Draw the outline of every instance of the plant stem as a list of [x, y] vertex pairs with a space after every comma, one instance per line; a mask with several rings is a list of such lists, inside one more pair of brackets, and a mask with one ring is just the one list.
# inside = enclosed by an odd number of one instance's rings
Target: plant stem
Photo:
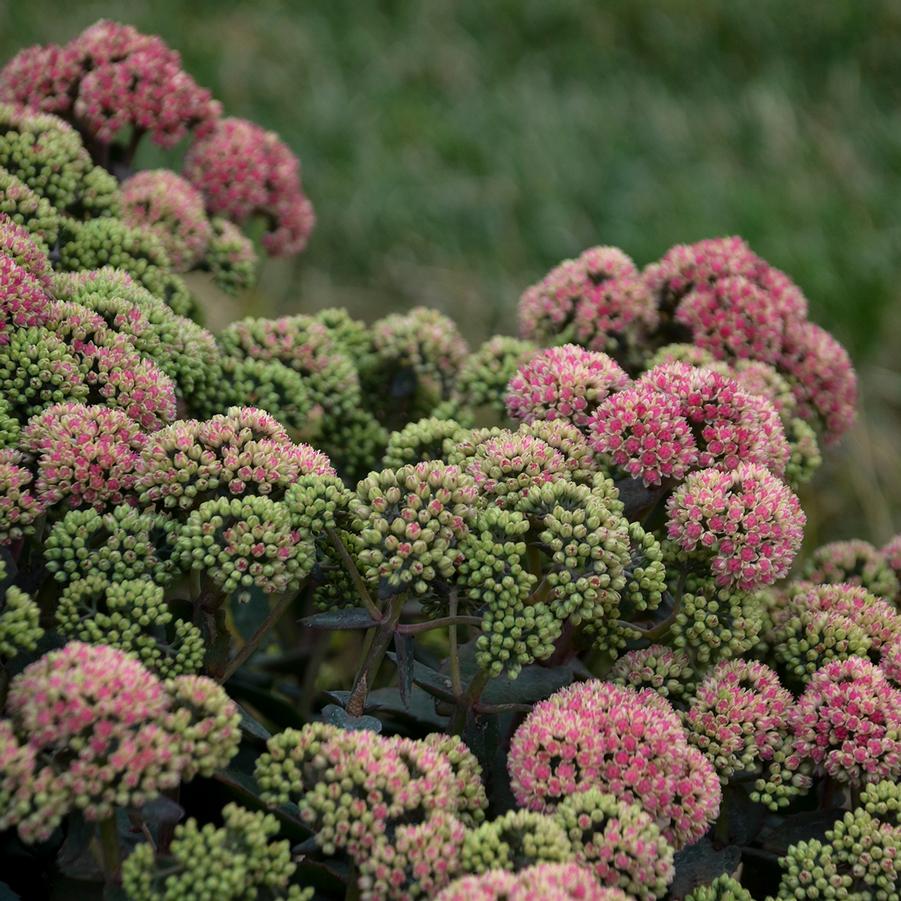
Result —
[[479, 670], [472, 679], [465, 694], [459, 698], [450, 723], [450, 734], [462, 735], [467, 723], [469, 712], [477, 702], [490, 677], [487, 671]]
[[264, 637], [280, 619], [289, 606], [300, 594], [288, 592], [280, 597], [272, 608], [267, 616], [254, 633], [243, 645], [238, 652], [228, 663], [218, 681], [225, 683], [249, 658], [257, 648]]
[[480, 626], [482, 622], [481, 617], [453, 615], [419, 623], [398, 625], [396, 631], [403, 635], [415, 635], [436, 629], [449, 627], [453, 629], [452, 633], [455, 637], [455, 626]]
[[453, 692], [457, 697], [461, 694], [462, 688], [456, 619], [458, 608], [458, 594], [456, 589], [452, 589], [449, 598], [449, 627], [449, 666]]
[[339, 534], [334, 528], [328, 527], [326, 531], [328, 538], [338, 554], [362, 602], [374, 620], [381, 621], [382, 613], [374, 602], [356, 565]]
[[117, 824], [115, 814], [101, 821], [98, 828], [101, 862], [105, 880], [108, 885], [113, 884], [118, 880], [120, 865], [120, 855]]
[[347, 713], [352, 716], [361, 716], [365, 708], [365, 703], [369, 690], [375, 679], [384, 657], [394, 638], [395, 631], [404, 603], [404, 595], [396, 595], [392, 601], [387, 615], [374, 631], [374, 636], [363, 664], [356, 677], [352, 691], [345, 708]]

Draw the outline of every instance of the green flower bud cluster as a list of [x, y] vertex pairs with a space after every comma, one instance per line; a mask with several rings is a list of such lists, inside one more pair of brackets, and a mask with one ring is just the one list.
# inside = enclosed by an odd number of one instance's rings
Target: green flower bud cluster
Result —
[[872, 594], [892, 601], [899, 592], [899, 583], [892, 568], [881, 551], [868, 542], [861, 540], [832, 542], [817, 548], [801, 568], [801, 577], [811, 582], [829, 584], [845, 583], [862, 587]]
[[422, 740], [424, 744], [441, 753], [451, 765], [455, 787], [456, 803], [455, 816], [466, 826], [472, 828], [484, 821], [488, 804], [488, 800], [482, 778], [482, 771], [477, 759], [463, 740], [458, 737], [441, 733], [431, 733]]
[[686, 699], [691, 692], [696, 673], [687, 654], [655, 643], [644, 649], [630, 651], [617, 659], [607, 675], [609, 681], [637, 690], [650, 689], [675, 704]]
[[470, 531], [461, 544], [463, 559], [458, 570], [458, 580], [469, 605], [482, 609], [481, 634], [477, 640], [476, 659], [479, 666], [495, 677], [505, 671], [514, 678], [522, 667], [536, 660], [545, 659], [553, 652], [554, 642], [560, 633], [562, 626], [546, 603], [526, 603], [537, 582], [537, 577], [528, 571], [526, 539], [530, 526], [524, 514], [495, 507], [488, 507], [478, 513]]
[[373, 372], [378, 364], [378, 358], [373, 347], [371, 329], [366, 323], [352, 318], [344, 308], [326, 308], [316, 313], [314, 319], [326, 327], [334, 340], [348, 357], [353, 361], [363, 385], [369, 387]]
[[471, 479], [457, 468], [440, 461], [427, 462], [374, 472], [360, 482], [350, 505], [354, 531], [359, 537], [359, 556], [365, 579], [380, 583], [380, 591], [385, 595], [407, 590], [423, 595], [438, 582], [449, 582], [462, 558], [459, 545], [467, 532], [477, 491]]
[[901, 619], [893, 605], [858, 586], [843, 584], [814, 585], [806, 582], [790, 584], [783, 594], [780, 605], [772, 612], [772, 627], [767, 639], [773, 655], [791, 679], [802, 684], [807, 682], [816, 670], [831, 660], [844, 660], [855, 656], [866, 657], [871, 648], [878, 652], [893, 640], [901, 638]]
[[639, 805], [627, 803], [597, 789], [590, 789], [567, 796], [555, 811], [556, 818], [563, 826], [570, 840], [576, 862], [591, 869], [602, 885], [621, 888], [627, 895], [648, 899], [664, 897], [675, 874], [673, 849], [663, 837], [658, 827]]
[[359, 862], [358, 886], [362, 901], [412, 901], [416, 899], [431, 899], [459, 873], [459, 855], [466, 833], [466, 828], [460, 820], [451, 813], [437, 811], [421, 823], [398, 825], [390, 840], [375, 841], [369, 854]]
[[35, 522], [44, 512], [45, 506], [35, 489], [33, 473], [25, 456], [16, 449], [0, 449], [0, 544], [8, 544], [19, 540], [33, 532]]
[[901, 783], [889, 780], [884, 780], [877, 783], [871, 783], [865, 786], [860, 795], [859, 806], [879, 822], [901, 828]]
[[74, 273], [59, 273], [54, 278], [54, 293], [57, 299], [74, 302], [101, 316], [110, 331], [126, 336], [136, 351], [152, 360], [177, 384], [181, 398], [191, 405], [196, 403], [211, 375], [216, 373], [220, 354], [213, 335], [192, 321], [177, 314], [165, 303], [122, 271], [110, 268]]
[[66, 638], [76, 639], [94, 644], [105, 644], [136, 656], [151, 671], [164, 678], [197, 673], [203, 665], [205, 646], [200, 628], [187, 621], [174, 618], [164, 598], [163, 588], [145, 579], [112, 582], [104, 575], [96, 573], [70, 582], [61, 592], [56, 611], [56, 621], [59, 632]]
[[44, 553], [47, 568], [57, 582], [65, 583], [95, 574], [106, 575], [111, 583], [139, 579], [147, 579], [160, 586], [168, 585], [178, 571], [173, 555], [176, 526], [166, 515], [143, 511], [123, 503], [105, 514], [93, 509], [70, 511], [52, 527], [45, 540]]
[[0, 167], [0, 211], [19, 225], [27, 229], [42, 246], [51, 247], [57, 243], [60, 226], [60, 216], [50, 203], [13, 174]]
[[455, 766], [441, 747], [454, 748], [444, 737], [425, 742], [395, 737], [387, 738], [370, 731], [344, 730], [322, 723], [310, 723], [299, 730], [289, 729], [268, 739], [266, 752], [257, 759], [255, 775], [264, 802], [271, 804], [297, 803], [300, 816], [315, 833], [317, 843], [326, 855], [344, 849], [358, 864], [369, 857], [374, 844], [385, 840], [390, 842], [398, 826], [421, 823], [437, 812], [474, 819], [483, 802], [479, 795], [458, 795], [457, 780], [467, 775], [480, 776], [476, 762], [468, 757]]
[[349, 480], [353, 481], [363, 477], [372, 470], [373, 461], [380, 459], [383, 454], [388, 441], [388, 432], [370, 411], [360, 407], [342, 413], [339, 417], [325, 416], [316, 444], [326, 452], [338, 470]]
[[116, 215], [119, 205], [119, 194], [114, 177], [94, 166], [77, 131], [54, 115], [35, 114], [2, 103], [0, 112], [0, 166], [15, 175], [58, 210], [78, 216], [84, 214], [95, 216], [105, 214]]
[[203, 263], [210, 271], [217, 286], [226, 293], [235, 295], [249, 289], [256, 283], [259, 263], [253, 243], [238, 227], [228, 220], [220, 217], [212, 217], [210, 221], [211, 232]]
[[189, 514], [175, 541], [174, 558], [184, 567], [201, 571], [226, 593], [255, 586], [267, 593], [279, 593], [299, 590], [315, 562], [315, 550], [296, 528], [289, 511], [284, 504], [263, 496], [251, 495], [239, 498], [218, 498], [204, 502]]
[[74, 271], [99, 269], [108, 266], [124, 271], [153, 294], [166, 302], [179, 314], [183, 314], [192, 307], [190, 300], [185, 298], [186, 288], [170, 271], [169, 261], [162, 243], [153, 233], [146, 229], [129, 227], [117, 219], [99, 218], [84, 222], [66, 221], [60, 238], [60, 265], [63, 270]]
[[479, 874], [498, 869], [516, 872], [540, 862], [567, 862], [573, 860], [576, 853], [568, 837], [565, 826], [554, 816], [523, 810], [514, 810], [483, 824], [467, 833], [461, 851], [461, 868], [465, 873]]
[[33, 651], [44, 632], [40, 625], [40, 609], [28, 594], [11, 582], [4, 559], [0, 555], [0, 661], [13, 658], [19, 653], [25, 651]]
[[505, 398], [507, 384], [517, 371], [538, 349], [533, 342], [507, 336], [499, 335], [491, 338], [466, 358], [460, 367], [454, 387], [453, 400], [462, 407], [473, 410], [486, 406], [492, 414], [504, 421], [507, 417]]
[[791, 846], [780, 862], [782, 876], [776, 897], [778, 901], [799, 898], [822, 899], [854, 899], [873, 898], [882, 901], [899, 901], [901, 897], [901, 828], [895, 822], [883, 822], [861, 806], [847, 813], [825, 835], [824, 841], [817, 840], [803, 841]]
[[231, 406], [250, 406], [265, 410], [285, 426], [295, 440], [313, 440], [320, 430], [323, 411], [319, 404], [314, 403], [303, 377], [294, 370], [276, 360], [263, 361], [250, 358], [242, 359], [227, 356], [222, 359], [214, 382], [210, 387], [203, 412], [208, 415]]
[[[674, 647], [687, 653], [696, 666], [704, 667], [720, 661], [743, 655], [756, 644], [765, 620], [761, 602], [757, 594], [729, 587], [718, 587], [711, 578], [690, 575], [684, 579], [678, 611], [670, 631], [670, 642]], [[670, 587], [674, 597], [679, 596], [681, 576], [670, 576]], [[678, 572], [678, 567], [672, 567], [672, 572]]]
[[85, 361], [74, 353], [62, 338], [42, 327], [16, 328], [9, 335], [9, 344], [0, 345], [0, 393], [9, 403], [9, 413], [22, 422], [41, 412], [48, 406], [68, 400], [85, 402], [88, 398], [89, 388], [85, 380]]
[[685, 363], [695, 367], [707, 367], [716, 365], [717, 361], [711, 352], [692, 343], [672, 343], [662, 346], [646, 360], [645, 369], [650, 370], [660, 365], [675, 362]]
[[722, 874], [710, 883], [696, 888], [686, 896], [686, 901], [754, 901], [753, 895], [734, 878], [727, 874]]
[[459, 423], [452, 419], [441, 419], [433, 417], [409, 423], [400, 430], [390, 433], [382, 462], [383, 467], [393, 469], [420, 462], [443, 459], [445, 442], [452, 442], [462, 429]]
[[287, 840], [271, 841], [279, 832], [278, 822], [274, 815], [249, 811], [231, 802], [222, 809], [223, 827], [210, 824], [201, 826], [192, 818], [177, 826], [166, 856], [158, 860], [150, 843], [139, 845], [122, 865], [123, 890], [130, 901], [239, 901], [246, 898], [285, 898], [291, 901], [309, 901], [313, 895], [313, 888], [303, 890], [288, 883], [296, 870]]
[[795, 491], [802, 485], [810, 480], [822, 464], [822, 458], [815, 430], [805, 421], [796, 417], [786, 423], [786, 435], [791, 453], [786, 468], [784, 478], [788, 485]]
[[376, 322], [372, 328], [372, 342], [378, 361], [377, 371], [372, 378], [376, 386], [375, 396], [388, 401], [405, 400], [411, 418], [427, 415], [438, 402], [449, 398], [458, 372], [468, 353], [468, 348], [454, 321], [437, 310], [420, 306], [405, 313], [391, 314]]
[[622, 592], [621, 616], [626, 620], [640, 619], [642, 614], [656, 610], [659, 606], [667, 586], [666, 575], [662, 548], [653, 533], [647, 532], [637, 523], [629, 523], [630, 561], [625, 569], [626, 585]]

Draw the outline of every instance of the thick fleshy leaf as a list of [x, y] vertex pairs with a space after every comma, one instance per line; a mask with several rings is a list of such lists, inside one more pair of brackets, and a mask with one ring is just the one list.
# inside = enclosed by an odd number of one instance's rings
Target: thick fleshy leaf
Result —
[[374, 717], [365, 715], [357, 717], [347, 713], [345, 709], [337, 705], [331, 704], [322, 709], [322, 717], [325, 722], [345, 730], [358, 731], [372, 731], [378, 733], [382, 731], [382, 722]]
[[365, 608], [344, 608], [319, 613], [300, 619], [300, 624], [308, 628], [326, 630], [340, 630], [367, 629], [379, 625]]

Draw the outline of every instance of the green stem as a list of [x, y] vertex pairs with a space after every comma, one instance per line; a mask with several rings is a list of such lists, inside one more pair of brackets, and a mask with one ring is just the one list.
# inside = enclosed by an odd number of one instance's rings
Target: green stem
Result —
[[452, 686], [455, 696], [459, 696], [462, 690], [457, 630], [458, 592], [454, 589], [450, 592], [449, 603], [449, 615], [446, 619], [450, 620], [449, 627], [449, 663]]
[[115, 814], [99, 822], [99, 839], [101, 863], [106, 883], [110, 885], [115, 883], [118, 879], [120, 867], [120, 853], [116, 820]]
[[374, 631], [374, 636], [365, 660], [356, 677], [352, 691], [345, 708], [347, 713], [352, 716], [361, 716], [365, 709], [366, 698], [388, 649], [392, 644], [396, 627], [404, 604], [404, 595], [397, 595], [392, 601], [387, 615]]
[[459, 697], [450, 724], [450, 733], [457, 735], [462, 735], [466, 727], [469, 713], [478, 700], [490, 677], [487, 671], [481, 670], [475, 674], [468, 687], [465, 695]]
[[249, 658], [255, 651], [266, 634], [276, 625], [293, 601], [298, 597], [298, 593], [288, 592], [280, 597], [270, 611], [266, 618], [252, 635], [243, 645], [238, 652], [228, 663], [218, 681], [225, 683]]
[[378, 621], [382, 620], [382, 613], [374, 602], [363, 579], [354, 561], [337, 531], [333, 528], [327, 527], [326, 533], [332, 545], [338, 554], [362, 602], [374, 620]]

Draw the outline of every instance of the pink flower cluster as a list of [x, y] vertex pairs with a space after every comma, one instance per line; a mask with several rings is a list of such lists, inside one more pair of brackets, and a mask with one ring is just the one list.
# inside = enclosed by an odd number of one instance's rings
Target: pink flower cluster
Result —
[[595, 787], [623, 801], [639, 805], [657, 823], [666, 839], [677, 849], [698, 841], [718, 814], [721, 796], [719, 781], [712, 765], [696, 748], [691, 747], [678, 716], [665, 700], [652, 692], [640, 692], [597, 680], [567, 686], [536, 706], [514, 734], [508, 758], [511, 787], [518, 803], [531, 810], [552, 811], [561, 801], [576, 792]]
[[806, 518], [795, 495], [765, 468], [751, 464], [742, 464], [732, 472], [707, 469], [693, 473], [676, 489], [667, 502], [667, 536], [683, 550], [708, 560], [717, 585], [749, 590], [772, 584], [787, 574], [800, 547]]
[[616, 362], [604, 353], [589, 351], [573, 343], [541, 351], [523, 365], [509, 382], [506, 397], [507, 411], [512, 418], [527, 422], [562, 419], [584, 429], [588, 424], [592, 413], [610, 393], [625, 388], [630, 382], [629, 377]]
[[881, 552], [886, 562], [896, 575], [901, 582], [901, 534], [897, 534], [882, 547]]
[[719, 663], [699, 685], [684, 718], [690, 741], [712, 761], [724, 785], [736, 773], [743, 773], [758, 768], [760, 761], [771, 761], [784, 742], [787, 715], [793, 704], [792, 695], [781, 685], [775, 672], [765, 665], [756, 661], [734, 660]]
[[168, 170], [143, 170], [122, 183], [122, 219], [128, 225], [134, 227], [146, 227], [158, 237], [165, 248], [173, 269], [177, 272], [185, 272], [198, 263], [204, 255], [212, 235], [212, 230], [205, 211], [203, 197], [187, 180]]
[[883, 672], [864, 658], [853, 657], [846, 660], [832, 661], [814, 673], [803, 694], [789, 714], [787, 721], [790, 732], [790, 752], [784, 764], [789, 771], [799, 771], [805, 762], [812, 763], [815, 774], [824, 775], [858, 786], [901, 777], [901, 691], [892, 686]]
[[617, 888], [601, 886], [589, 870], [576, 863], [539, 863], [515, 873], [502, 870], [492, 870], [480, 875], [465, 876], [455, 881], [436, 896], [436, 901], [628, 901], [629, 896]]
[[0, 544], [6, 544], [17, 541], [23, 537], [30, 528], [36, 518], [43, 514], [45, 507], [40, 500], [33, 484], [33, 476], [22, 453], [12, 448], [2, 448], [0, 452]]
[[468, 474], [472, 476], [481, 493], [492, 497], [495, 503], [502, 505], [518, 501], [531, 487], [559, 479], [567, 469], [566, 460], [560, 452], [539, 438], [520, 432], [502, 432], [478, 444], [467, 469]]
[[[4, 213], [0, 213], [0, 255], [10, 258], [30, 275], [46, 293], [50, 292], [52, 285], [52, 272], [48, 257], [29, 230], [15, 221]], [[39, 322], [33, 322], [29, 324], [39, 324]]]
[[46, 285], [37, 277], [29, 272], [24, 266], [19, 264], [6, 252], [0, 251], [0, 345], [9, 344], [9, 329], [41, 325], [45, 322], [47, 308], [52, 301], [45, 289]]
[[142, 505], [155, 505], [162, 508], [188, 510], [209, 497], [220, 494], [238, 497], [248, 494], [264, 495], [277, 500], [302, 475], [336, 475], [327, 455], [305, 444], [293, 444], [282, 426], [264, 411], [246, 408], [233, 408], [206, 421], [182, 420], [151, 435], [138, 463], [135, 487]]
[[880, 668], [887, 678], [893, 682], [901, 690], [901, 636], [898, 636], [889, 644], [883, 647], [879, 665]]
[[143, 35], [130, 26], [102, 20], [88, 28], [64, 46], [50, 45], [29, 47], [17, 54], [0, 72], [0, 99], [57, 114], [77, 124], [100, 143], [111, 143], [127, 126], [139, 133], [148, 133], [156, 144], [166, 148], [174, 146], [192, 129], [207, 126], [219, 116], [219, 107], [207, 90], [200, 88], [182, 68], [180, 55], [158, 37]]
[[587, 301], [597, 288], [611, 284], [608, 289], [610, 293], [605, 305], [607, 314], [614, 322], [618, 316], [623, 317], [623, 325], [634, 316], [629, 305], [616, 303], [620, 293], [615, 286], [623, 283], [627, 291], [629, 281], [639, 278], [639, 272], [631, 258], [616, 247], [598, 246], [584, 251], [578, 258], [564, 261], [554, 268], [540, 281], [524, 292], [519, 303], [519, 324], [522, 337], [538, 341], [549, 340], [562, 333], [573, 321], [583, 301]]
[[[117, 807], [139, 806], [197, 773], [209, 775], [226, 764], [237, 751], [240, 735], [238, 710], [218, 685], [202, 677], [180, 677], [164, 684], [132, 656], [105, 646], [71, 642], [60, 650], [47, 653], [12, 680], [7, 701], [8, 720], [0, 731], [0, 796], [4, 793], [12, 769], [16, 784], [16, 805], [6, 805], [0, 816], [0, 829], [15, 825], [26, 842], [45, 840], [68, 812], [79, 808], [90, 821], [108, 818]], [[184, 694], [195, 704], [182, 707], [175, 699]]]
[[42, 504], [47, 508], [62, 502], [68, 507], [92, 506], [101, 511], [132, 498], [139, 456], [147, 438], [135, 421], [119, 410], [70, 402], [54, 405], [30, 420], [22, 433], [22, 447], [35, 457], [37, 474], [35, 488]]
[[640, 479], [646, 486], [659, 485], [664, 481], [681, 480], [698, 464], [699, 452], [689, 424], [682, 414], [682, 405], [677, 397], [661, 392], [651, 384], [640, 382], [606, 399], [593, 414], [589, 423], [590, 444], [594, 452], [607, 459], [633, 479]]
[[225, 118], [194, 142], [188, 152], [184, 166], [185, 177], [203, 194], [208, 210], [241, 224], [257, 213], [268, 221], [270, 228], [263, 238], [265, 249], [273, 256], [293, 255], [303, 250], [315, 223], [313, 207], [302, 191], [299, 162], [296, 157], [277, 135], [243, 119]]

